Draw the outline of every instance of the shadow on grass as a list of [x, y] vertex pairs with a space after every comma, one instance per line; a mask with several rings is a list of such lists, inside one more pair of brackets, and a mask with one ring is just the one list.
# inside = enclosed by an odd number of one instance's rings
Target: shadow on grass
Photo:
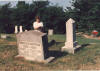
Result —
[[83, 44], [82, 46], [83, 48], [91, 44]]
[[91, 44], [85, 44], [81, 45], [81, 47], [77, 49], [76, 48], [76, 52], [82, 50], [86, 47], [90, 45]]
[[48, 44], [48, 48], [49, 47], [53, 46], [56, 42], [55, 40], [51, 40]]
[[[56, 59], [67, 55], [69, 53], [65, 52], [62, 52], [61, 49], [56, 48], [58, 49], [54, 50], [49, 50], [48, 53], [48, 57], [55, 57], [54, 61], [55, 59], [56, 61]], [[65, 42], [56, 42], [55, 40], [51, 40], [49, 43], [49, 48], [54, 45], [59, 45]]]
[[63, 43], [65, 42], [57, 42], [54, 44], [58, 45]]
[[55, 45], [59, 45], [65, 42], [56, 42], [55, 40], [51, 40], [48, 44], [48, 47], [50, 47], [54, 45], [55, 43]]
[[52, 51], [49, 51], [48, 55], [51, 56], [56, 57], [54, 58], [59, 58], [64, 56], [68, 54], [68, 53], [55, 50], [50, 50]]

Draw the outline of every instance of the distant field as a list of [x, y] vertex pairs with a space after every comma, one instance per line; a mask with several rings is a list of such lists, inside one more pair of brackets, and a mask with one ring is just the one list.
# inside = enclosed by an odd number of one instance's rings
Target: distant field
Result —
[[0, 39], [0, 71], [4, 71], [2, 70], [8, 71], [6, 70], [11, 71], [31, 71], [35, 70], [33, 71], [42, 70], [100, 70], [100, 40], [88, 39], [87, 39], [83, 37], [78, 36], [77, 39], [78, 43], [82, 45], [82, 48], [73, 55], [71, 54], [66, 53], [62, 53], [60, 50], [64, 45], [65, 40], [65, 38], [66, 40], [65, 35], [59, 35], [49, 36], [48, 38], [50, 43], [51, 40], [55, 40], [53, 45], [49, 47], [49, 51], [51, 51], [51, 52], [50, 56], [51, 55], [55, 57], [55, 60], [53, 62], [46, 64], [35, 62], [25, 60], [16, 58], [14, 58], [18, 53], [16, 44], [16, 40], [15, 35], [9, 35], [12, 37], [5, 39]]

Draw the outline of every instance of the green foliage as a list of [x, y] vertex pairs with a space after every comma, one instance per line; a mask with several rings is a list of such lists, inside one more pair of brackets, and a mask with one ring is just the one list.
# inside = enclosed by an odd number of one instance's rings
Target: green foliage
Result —
[[14, 31], [14, 26], [16, 25], [20, 26], [18, 25], [22, 25], [24, 29], [31, 30], [33, 29], [33, 24], [32, 24], [35, 20], [35, 16], [39, 15], [41, 20], [42, 22], [43, 20], [44, 25], [44, 29], [46, 33], [48, 29], [54, 29], [55, 33], [64, 33], [65, 31], [64, 32], [65, 28], [65, 21], [67, 18], [65, 12], [64, 12], [62, 7], [59, 7], [55, 5], [56, 6], [51, 6], [49, 5], [49, 1], [34, 1], [30, 4], [26, 3], [23, 1], [18, 1], [17, 5], [15, 6], [17, 7], [9, 7], [11, 6], [10, 3], [5, 5], [1, 6], [0, 11], [0, 32], [3, 33], [13, 33]]
[[100, 10], [100, 2], [97, 0], [73, 0], [72, 4], [73, 3], [74, 10], [73, 8], [71, 14], [72, 15], [75, 20], [76, 20], [77, 24], [78, 28], [77, 26], [78, 31], [86, 32], [87, 30], [89, 32], [95, 29], [99, 31], [100, 31], [99, 26], [100, 28], [100, 23], [99, 25], [100, 19], [99, 20], [100, 14], [100, 12], [99, 14]]
[[72, 4], [73, 8], [73, 9], [69, 7], [66, 8], [68, 9], [63, 10], [63, 8], [56, 5], [51, 6], [51, 5], [48, 4], [51, 2], [47, 1], [34, 1], [30, 4], [27, 3], [23, 1], [18, 1], [17, 5], [15, 6], [17, 7], [11, 7], [11, 4], [9, 3], [2, 6], [0, 6], [0, 33], [14, 33], [14, 26], [17, 25], [22, 25], [24, 29], [31, 30], [33, 29], [33, 23], [35, 20], [35, 16], [39, 15], [41, 20], [44, 24], [44, 31], [47, 32], [49, 28], [50, 29], [54, 29], [54, 33], [65, 33], [65, 23], [69, 18], [73, 18], [76, 22], [76, 25], [77, 31], [82, 32], [87, 32], [85, 33], [89, 32], [89, 34], [92, 30], [96, 29], [94, 30], [100, 31], [100, 23], [99, 25], [100, 19], [99, 20], [100, 14], [100, 2], [97, 0], [73, 0]]
[[[1, 34], [3, 31], [4, 33], [9, 32], [9, 33], [12, 32], [12, 27], [13, 25], [11, 23], [12, 20], [11, 20], [10, 16], [12, 12], [10, 7], [10, 3], [6, 4], [4, 6], [0, 7], [0, 30]], [[5, 29], [6, 29], [6, 30], [5, 31]]]

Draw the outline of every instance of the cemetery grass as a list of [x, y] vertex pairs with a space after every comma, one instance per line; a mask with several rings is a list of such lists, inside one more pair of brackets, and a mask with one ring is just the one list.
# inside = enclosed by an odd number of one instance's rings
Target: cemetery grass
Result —
[[[22, 58], [15, 58], [16, 55], [18, 55], [18, 52], [16, 44], [16, 40], [15, 35], [9, 35], [12, 37], [5, 39], [0, 39], [0, 71], [2, 70], [19, 71], [23, 71], [27, 70], [25, 71], [34, 70], [70, 70], [68, 69], [73, 70], [100, 70], [100, 40], [90, 39], [85, 38], [80, 36], [77, 36], [77, 40], [82, 47], [81, 49], [77, 51], [74, 55], [66, 53], [62, 53], [60, 50], [62, 49], [60, 48], [64, 46], [65, 39], [65, 35], [60, 35], [48, 36], [49, 41], [50, 45], [49, 47], [50, 55], [55, 57], [55, 60], [50, 63], [47, 64], [41, 63], [30, 61], [25, 60]], [[52, 42], [50, 41], [53, 40]]]

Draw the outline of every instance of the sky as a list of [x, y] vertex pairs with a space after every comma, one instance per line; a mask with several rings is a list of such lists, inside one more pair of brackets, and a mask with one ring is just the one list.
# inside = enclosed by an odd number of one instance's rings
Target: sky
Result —
[[[61, 6], [65, 9], [67, 7], [71, 7], [71, 2], [70, 4], [71, 0], [49, 0], [53, 5], [58, 4], [56, 5]], [[12, 6], [15, 6], [18, 0], [0, 0], [0, 5], [3, 5], [7, 3], [11, 2]], [[31, 3], [32, 0], [23, 0], [25, 1]], [[21, 0], [21, 1], [22, 1], [22, 0]]]

